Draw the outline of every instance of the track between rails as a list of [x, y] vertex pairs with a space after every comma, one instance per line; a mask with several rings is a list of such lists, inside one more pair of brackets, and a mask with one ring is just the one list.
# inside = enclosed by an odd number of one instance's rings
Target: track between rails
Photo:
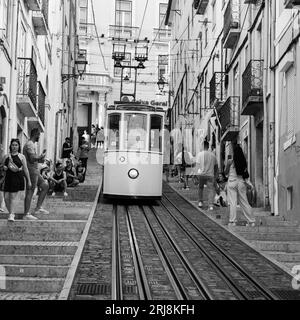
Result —
[[[93, 234], [87, 242], [87, 246], [82, 258], [77, 279], [74, 285], [74, 299], [120, 300], [253, 300], [276, 300], [285, 299], [289, 296], [298, 299], [297, 293], [291, 291], [291, 277], [215, 223], [168, 187], [164, 186], [164, 194], [161, 201], [149, 204], [141, 203], [108, 203], [101, 200], [95, 213], [95, 225], [91, 228]], [[75, 287], [83, 283], [93, 285], [98, 285], [99, 290], [90, 291], [84, 294], [77, 292]]]

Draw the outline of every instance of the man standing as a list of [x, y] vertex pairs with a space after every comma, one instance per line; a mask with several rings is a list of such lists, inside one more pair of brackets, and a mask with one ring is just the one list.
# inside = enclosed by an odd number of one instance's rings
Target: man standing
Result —
[[43, 209], [42, 206], [48, 191], [49, 187], [48, 183], [44, 180], [39, 171], [38, 163], [44, 161], [46, 154], [46, 150], [43, 151], [42, 155], [39, 156], [37, 155], [35, 143], [39, 142], [40, 136], [40, 130], [36, 128], [31, 131], [31, 136], [29, 141], [25, 145], [23, 149], [23, 153], [27, 161], [28, 168], [31, 181], [32, 187], [26, 189], [25, 201], [24, 205], [25, 209], [25, 220], [37, 220], [37, 218], [30, 214], [30, 209], [33, 195], [36, 187], [38, 187], [41, 191], [38, 198], [37, 206], [35, 210], [35, 214], [50, 214], [47, 210]]
[[206, 140], [204, 143], [204, 151], [199, 152], [196, 158], [196, 174], [199, 180], [199, 207], [202, 208], [204, 199], [203, 192], [204, 194], [204, 187], [206, 184], [208, 191], [208, 201], [209, 211], [213, 211], [214, 209], [213, 205], [215, 196], [214, 183], [218, 173], [218, 165], [217, 160], [214, 154], [209, 151], [209, 144]]
[[66, 160], [71, 158], [71, 154], [73, 150], [73, 148], [71, 144], [71, 140], [68, 136], [65, 140], [65, 144], [64, 142], [63, 146], [62, 159], [66, 159]]

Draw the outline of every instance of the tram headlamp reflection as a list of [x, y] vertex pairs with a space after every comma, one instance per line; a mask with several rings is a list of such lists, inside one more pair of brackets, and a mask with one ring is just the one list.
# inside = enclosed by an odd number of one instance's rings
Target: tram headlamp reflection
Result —
[[139, 173], [136, 169], [132, 169], [128, 172], [128, 176], [132, 179], [137, 179], [139, 177]]

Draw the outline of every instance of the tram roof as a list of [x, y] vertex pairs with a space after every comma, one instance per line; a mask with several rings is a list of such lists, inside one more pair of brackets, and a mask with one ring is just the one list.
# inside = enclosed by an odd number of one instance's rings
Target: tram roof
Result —
[[147, 105], [142, 104], [135, 102], [126, 103], [122, 102], [117, 102], [113, 105], [111, 105], [107, 107], [107, 110], [130, 111], [137, 111], [156, 112], [164, 112], [164, 109], [160, 107], [158, 107]]

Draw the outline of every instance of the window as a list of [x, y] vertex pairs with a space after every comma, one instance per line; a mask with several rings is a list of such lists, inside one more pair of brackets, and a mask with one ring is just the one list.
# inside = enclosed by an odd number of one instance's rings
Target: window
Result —
[[150, 151], [158, 152], [162, 152], [162, 138], [161, 134], [163, 121], [161, 116], [153, 115], [151, 115], [150, 126]]
[[295, 87], [295, 67], [290, 67], [292, 68], [288, 69], [285, 75], [286, 79], [286, 104], [287, 108], [286, 113], [286, 137], [287, 139], [291, 139], [294, 135], [295, 134], [294, 130], [295, 126], [295, 105], [296, 103], [295, 98], [296, 94]]
[[124, 133], [125, 131], [125, 146], [124, 144], [125, 149], [129, 150], [133, 150], [146, 151], [147, 145], [147, 115], [143, 114], [126, 114], [125, 117], [125, 123], [124, 121], [125, 128]]
[[159, 27], [162, 28], [163, 28], [166, 15], [167, 9], [167, 4], [163, 3], [160, 3], [159, 6]]
[[287, 211], [289, 211], [293, 210], [293, 187], [289, 187], [288, 189], [287, 187]]
[[87, 32], [88, 14], [88, 1], [86, 0], [80, 0], [80, 29], [82, 33], [86, 34]]
[[[131, 53], [126, 53], [125, 56], [125, 60], [122, 61], [122, 66], [131, 66]], [[122, 71], [122, 69], [120, 68], [115, 68], [114, 71], [114, 77], [121, 77]], [[128, 75], [129, 78], [131, 78], [131, 69], [129, 68], [125, 68], [124, 67], [123, 76]]]
[[0, 17], [0, 21], [2, 20], [2, 24], [0, 23], [0, 28], [3, 29], [3, 34], [8, 40], [9, 34], [9, 4], [8, 0], [3, 0], [2, 3], [2, 17]]
[[159, 55], [158, 58], [158, 78], [162, 77], [166, 78], [166, 74], [168, 74], [168, 55]]
[[132, 1], [116, 0], [116, 12], [115, 21], [116, 25], [121, 26], [126, 26], [131, 27], [132, 25]]
[[107, 149], [110, 150], [119, 150], [120, 148], [120, 140], [119, 142], [120, 137], [119, 133], [120, 131], [120, 127], [121, 115], [119, 114], [110, 114], [108, 117], [108, 144]]

